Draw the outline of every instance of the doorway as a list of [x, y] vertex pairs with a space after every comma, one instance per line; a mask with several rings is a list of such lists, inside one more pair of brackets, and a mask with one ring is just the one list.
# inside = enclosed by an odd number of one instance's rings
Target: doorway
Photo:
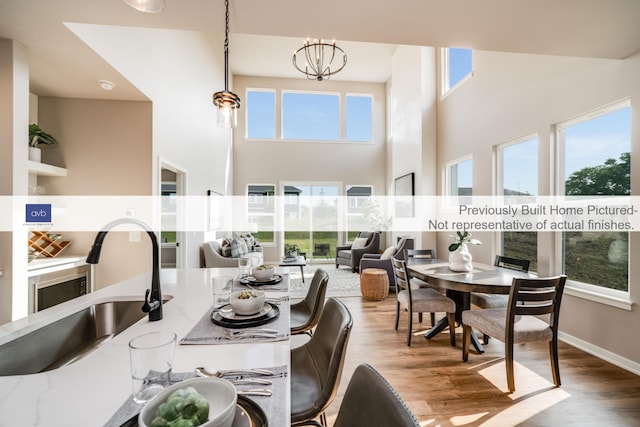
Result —
[[186, 193], [186, 171], [171, 163], [160, 158], [160, 186], [159, 193], [161, 197], [160, 228], [160, 258], [161, 268], [182, 268], [187, 265], [186, 254], [185, 248], [187, 243], [183, 225], [183, 208], [182, 198]]

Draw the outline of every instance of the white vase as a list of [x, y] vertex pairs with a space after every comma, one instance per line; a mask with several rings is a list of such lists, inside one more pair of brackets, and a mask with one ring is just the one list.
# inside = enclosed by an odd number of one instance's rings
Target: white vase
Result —
[[36, 162], [41, 162], [41, 149], [36, 147], [29, 147], [29, 160]]
[[461, 272], [469, 272], [473, 270], [472, 261], [472, 256], [469, 252], [466, 244], [461, 244], [458, 249], [454, 251], [449, 253], [449, 267], [452, 271]]

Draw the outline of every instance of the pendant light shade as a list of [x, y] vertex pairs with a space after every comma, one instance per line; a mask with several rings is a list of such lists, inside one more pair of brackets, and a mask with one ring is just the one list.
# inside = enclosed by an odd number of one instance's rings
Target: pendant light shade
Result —
[[162, 12], [165, 8], [165, 0], [123, 0], [125, 3], [139, 11], [150, 13], [155, 13]]
[[235, 128], [237, 125], [237, 112], [240, 107], [240, 98], [234, 93], [229, 91], [228, 78], [229, 70], [228, 61], [229, 43], [228, 39], [229, 29], [229, 1], [225, 0], [225, 7], [226, 11], [225, 18], [225, 38], [224, 49], [225, 83], [225, 90], [214, 93], [213, 98], [213, 104], [218, 108], [217, 117], [217, 124], [222, 127], [229, 128]]

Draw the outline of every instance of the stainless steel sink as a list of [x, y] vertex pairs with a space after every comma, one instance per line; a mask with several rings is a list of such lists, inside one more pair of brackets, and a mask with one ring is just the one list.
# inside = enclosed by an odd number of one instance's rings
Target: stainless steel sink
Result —
[[[100, 303], [91, 306], [0, 346], [0, 376], [32, 374], [56, 369], [74, 362], [89, 354], [104, 343], [147, 315], [140, 309], [144, 301], [130, 301], [115, 301]], [[169, 299], [165, 297], [165, 302]]]

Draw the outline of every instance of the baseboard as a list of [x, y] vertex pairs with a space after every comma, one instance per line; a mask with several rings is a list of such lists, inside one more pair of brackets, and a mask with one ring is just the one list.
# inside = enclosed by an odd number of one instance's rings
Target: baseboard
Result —
[[558, 338], [562, 341], [615, 365], [635, 374], [640, 376], [640, 363], [631, 360], [618, 355], [607, 350], [565, 333], [559, 332]]

